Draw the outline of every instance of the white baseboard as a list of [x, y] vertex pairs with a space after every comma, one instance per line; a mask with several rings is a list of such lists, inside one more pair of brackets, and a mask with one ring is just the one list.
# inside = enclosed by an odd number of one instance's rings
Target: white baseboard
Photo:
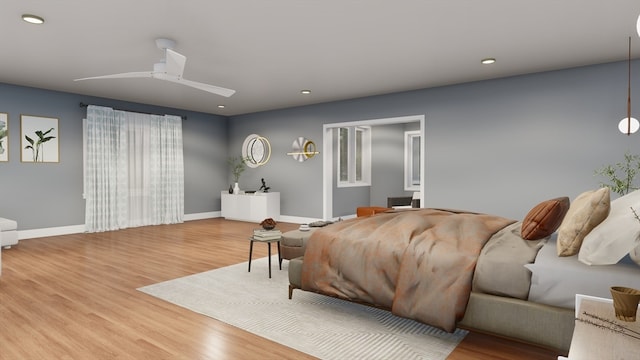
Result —
[[285, 222], [290, 223], [301, 224], [308, 223], [320, 220], [321, 219], [304, 217], [290, 216], [282, 215], [278, 218], [280, 222]]
[[73, 225], [71, 226], [55, 227], [38, 229], [24, 230], [18, 230], [18, 238], [19, 240], [52, 236], [65, 235], [70, 234], [83, 233], [85, 229], [85, 225]]
[[[25, 230], [18, 230], [18, 240], [45, 237], [82, 233], [86, 230], [84, 225], [73, 225], [67, 226]], [[185, 214], [184, 221], [189, 221], [216, 218], [221, 217], [221, 211], [213, 211], [215, 212], [210, 212], [190, 214]], [[301, 224], [304, 223], [309, 223], [321, 219], [281, 215], [279, 221], [284, 222]]]
[[221, 211], [217, 211], [213, 212], [200, 213], [192, 214], [185, 214], [184, 219], [185, 221], [189, 221], [207, 219], [221, 217]]

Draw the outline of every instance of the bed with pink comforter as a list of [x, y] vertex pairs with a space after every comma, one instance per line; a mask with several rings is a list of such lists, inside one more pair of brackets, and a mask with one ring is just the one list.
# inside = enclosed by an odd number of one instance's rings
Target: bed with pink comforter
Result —
[[336, 223], [315, 232], [308, 241], [303, 264], [301, 281], [302, 289], [387, 308], [399, 316], [410, 318], [450, 331], [454, 330], [458, 321], [463, 318], [471, 290], [474, 272], [478, 258], [483, 248], [492, 236], [517, 221], [492, 215], [437, 209], [417, 209], [408, 211], [388, 212], [365, 218], [359, 218]]

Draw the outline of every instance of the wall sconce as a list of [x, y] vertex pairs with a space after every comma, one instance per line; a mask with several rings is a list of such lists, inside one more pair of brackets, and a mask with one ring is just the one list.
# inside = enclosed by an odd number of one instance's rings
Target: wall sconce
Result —
[[314, 142], [306, 138], [302, 137], [298, 137], [292, 144], [292, 152], [287, 153], [287, 155], [293, 156], [294, 160], [302, 162], [320, 153], [316, 150], [316, 146]]
[[[629, 37], [628, 54], [628, 88], [627, 111], [627, 117], [620, 121], [618, 127], [620, 131], [624, 134], [629, 135], [638, 131], [640, 127], [640, 124], [637, 119], [631, 117], [631, 37]], [[640, 17], [638, 24], [640, 27]]]

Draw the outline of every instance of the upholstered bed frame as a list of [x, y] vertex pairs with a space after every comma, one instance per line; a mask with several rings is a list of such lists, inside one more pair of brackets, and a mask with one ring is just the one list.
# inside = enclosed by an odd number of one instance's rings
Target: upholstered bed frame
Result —
[[[464, 318], [458, 324], [460, 328], [494, 335], [557, 350], [562, 353], [567, 353], [570, 345], [574, 327], [574, 310], [539, 304], [523, 300], [472, 292], [469, 300]], [[301, 278], [303, 258], [299, 257], [291, 260], [289, 264], [289, 298], [293, 297], [293, 289], [301, 289]]]
[[[353, 222], [345, 222], [309, 237], [309, 242], [300, 241], [302, 257], [291, 259], [289, 266], [290, 298], [295, 288], [392, 307], [395, 313], [451, 331], [456, 327], [495, 335], [568, 352], [575, 323], [573, 306], [576, 293], [609, 298], [609, 288], [614, 285], [640, 289], [640, 247], [637, 242], [640, 202], [640, 189], [611, 201], [608, 187], [583, 192], [570, 202], [567, 196], [543, 201], [532, 208], [523, 220], [507, 224], [501, 218], [477, 213], [490, 221], [466, 223], [472, 213], [439, 209], [412, 209], [405, 212], [390, 211]], [[465, 231], [496, 223], [500, 224], [482, 246], [473, 269], [471, 288], [463, 285], [464, 293], [454, 292], [455, 286], [470, 277], [457, 269], [469, 269], [469, 263], [459, 263], [459, 252], [477, 244], [481, 233]], [[385, 282], [389, 274], [396, 276], [396, 282]], [[375, 272], [359, 272], [365, 267], [376, 268]], [[451, 306], [456, 306], [454, 315], [447, 312]], [[460, 213], [465, 220], [457, 218], [454, 213]], [[381, 243], [385, 246], [368, 246]]]

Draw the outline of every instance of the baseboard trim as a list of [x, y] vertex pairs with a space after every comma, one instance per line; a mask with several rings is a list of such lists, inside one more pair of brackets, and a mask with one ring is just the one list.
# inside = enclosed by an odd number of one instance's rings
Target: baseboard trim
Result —
[[[81, 225], [75, 225], [58, 227], [24, 230], [18, 230], [18, 239], [21, 240], [53, 236], [65, 235], [81, 233], [85, 232], [85, 224]], [[216, 212], [211, 212], [191, 214], [185, 214], [184, 221], [189, 221], [221, 217], [221, 211], [214, 211]]]
[[18, 230], [18, 239], [20, 240], [52, 236], [64, 235], [80, 233], [84, 233], [85, 225], [73, 225], [71, 226], [67, 226], [46, 228], [38, 229], [22, 230]]
[[[72, 225], [68, 226], [54, 227], [47, 228], [24, 230], [18, 230], [18, 239], [21, 240], [53, 236], [65, 235], [81, 233], [85, 232], [85, 225]], [[221, 211], [213, 211], [215, 212], [210, 212], [190, 214], [185, 214], [184, 221], [190, 221], [222, 217], [221, 216]], [[278, 221], [298, 224], [309, 223], [321, 219], [302, 217], [281, 215]]]

